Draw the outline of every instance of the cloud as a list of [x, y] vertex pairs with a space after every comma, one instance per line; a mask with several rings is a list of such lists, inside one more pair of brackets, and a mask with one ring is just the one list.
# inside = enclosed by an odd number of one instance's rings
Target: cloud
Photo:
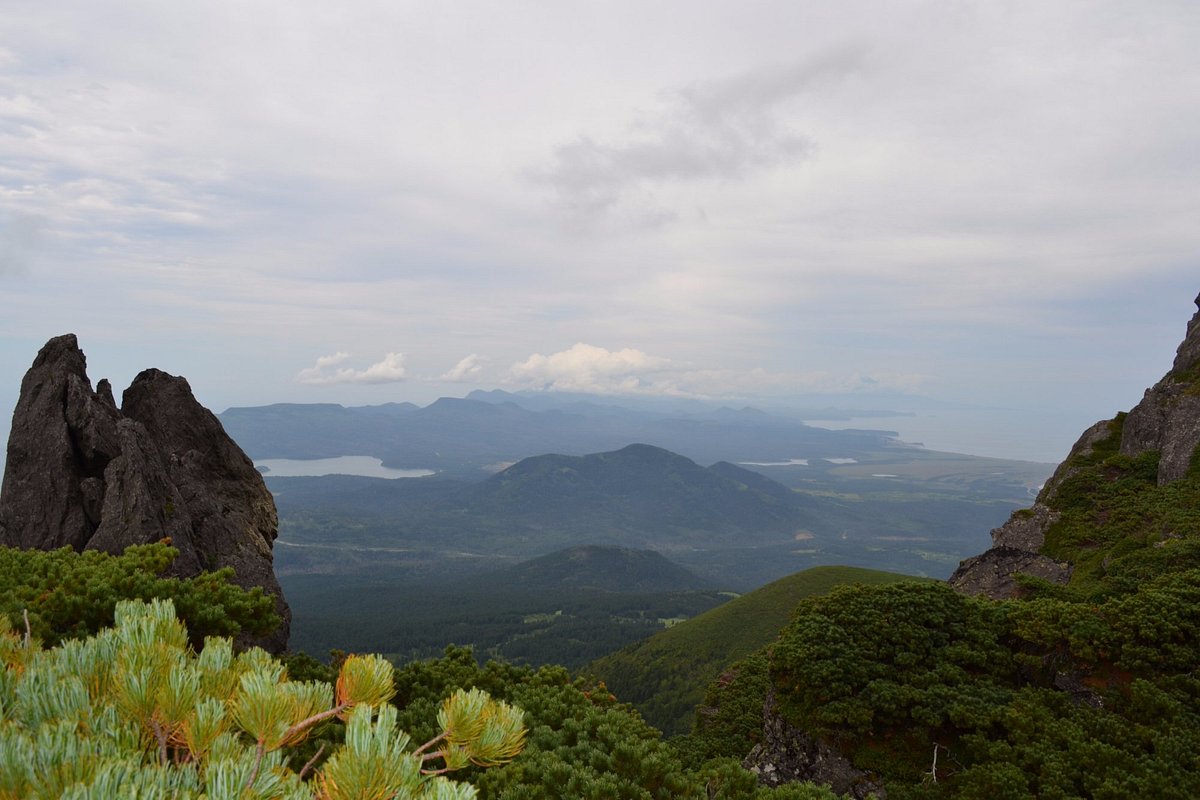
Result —
[[28, 268], [31, 256], [39, 242], [42, 224], [39, 218], [30, 214], [15, 212], [6, 213], [0, 212], [0, 275], [23, 272]]
[[[585, 134], [555, 149], [552, 167], [531, 171], [530, 178], [553, 188], [564, 210], [575, 216], [599, 216], [656, 185], [708, 179], [734, 180], [787, 163], [811, 157], [817, 147], [811, 138], [790, 129], [782, 120], [779, 106], [826, 80], [841, 77], [860, 68], [864, 52], [858, 47], [843, 46], [795, 63], [750, 71], [722, 80], [696, 84], [667, 93], [655, 120], [635, 126], [624, 140], [605, 143]], [[653, 222], [669, 221], [675, 215], [652, 205], [641, 215]]]
[[678, 393], [669, 376], [674, 364], [669, 359], [653, 356], [639, 350], [628, 348], [616, 351], [578, 342], [570, 348], [547, 356], [537, 353], [510, 368], [509, 381], [547, 390], [584, 392], [637, 394], [641, 393], [668, 394]]
[[870, 374], [848, 370], [778, 371], [759, 367], [739, 369], [705, 367], [648, 354], [643, 351], [629, 348], [615, 351], [578, 342], [571, 348], [548, 355], [534, 354], [511, 368], [506, 382], [540, 390], [622, 395], [653, 395], [715, 399], [746, 399], [756, 397], [786, 397], [807, 393], [871, 394], [881, 392], [912, 392], [921, 390], [929, 380], [927, 375], [881, 370]]
[[386, 354], [383, 359], [362, 370], [357, 370], [350, 367], [337, 367], [350, 359], [350, 353], [338, 352], [332, 355], [318, 357], [314, 366], [300, 370], [295, 377], [297, 382], [309, 384], [342, 384], [346, 383], [367, 384], [391, 383], [404, 381], [407, 377], [403, 354], [391, 352]]
[[451, 369], [436, 380], [448, 382], [466, 382], [478, 377], [482, 370], [482, 358], [476, 354], [470, 354], [462, 359]]

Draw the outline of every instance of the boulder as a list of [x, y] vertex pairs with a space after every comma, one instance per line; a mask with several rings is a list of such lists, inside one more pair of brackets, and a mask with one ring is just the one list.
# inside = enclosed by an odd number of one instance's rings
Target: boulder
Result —
[[1056, 561], [1046, 556], [1014, 548], [994, 547], [982, 554], [964, 560], [949, 580], [950, 585], [961, 593], [973, 596], [982, 595], [992, 599], [1008, 599], [1016, 597], [1020, 590], [1016, 575], [1024, 575], [1040, 578], [1059, 585], [1068, 584], [1073, 569], [1069, 563]]
[[86, 373], [86, 360], [73, 333], [51, 339], [39, 353], [23, 381], [10, 436], [0, 502], [0, 544], [24, 548], [54, 549], [62, 546], [119, 553], [129, 546], [168, 538], [181, 553], [170, 568], [172, 575], [188, 578], [207, 570], [233, 567], [235, 583], [245, 588], [260, 587], [273, 596], [283, 624], [276, 631], [261, 639], [244, 638], [241, 644], [256, 644], [278, 653], [286, 647], [291, 615], [272, 567], [272, 546], [277, 530], [276, 509], [261, 476], [214, 416], [196, 400], [186, 380], [154, 369], [140, 373], [125, 393], [119, 410], [107, 380], [101, 380], [94, 391]]
[[[226, 433], [216, 416], [196, 400], [186, 379], [154, 369], [142, 371], [122, 395], [122, 414], [143, 426], [164, 456], [167, 478], [177, 491], [181, 502], [175, 505], [185, 513], [190, 527], [189, 539], [203, 569], [233, 567], [237, 584], [247, 587], [260, 586], [276, 598], [277, 613], [290, 625], [290, 613], [273, 570], [273, 543], [277, 535], [278, 519], [273, 497], [250, 459]], [[286, 643], [286, 624], [282, 644]]]

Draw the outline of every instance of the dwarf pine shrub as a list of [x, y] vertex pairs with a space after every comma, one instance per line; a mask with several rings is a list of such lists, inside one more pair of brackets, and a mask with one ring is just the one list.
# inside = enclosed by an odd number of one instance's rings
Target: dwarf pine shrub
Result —
[[[113, 628], [45, 650], [27, 633], [19, 633], [0, 615], [0, 763], [0, 800], [31, 798], [175, 800], [330, 800], [378, 798], [474, 798], [475, 787], [445, 778], [445, 774], [470, 764], [488, 766], [506, 763], [524, 747], [523, 712], [480, 691], [459, 690], [444, 700], [437, 718], [442, 732], [417, 748], [397, 725], [397, 709], [388, 702], [394, 694], [392, 665], [379, 656], [351, 656], [343, 663], [335, 686], [315, 681], [290, 681], [283, 665], [259, 648], [235, 654], [229, 638], [208, 637], [198, 655], [188, 646], [188, 635], [169, 600], [118, 602]], [[334, 717], [346, 722], [345, 742], [315, 768], [316, 758], [297, 772], [288, 766], [287, 751]]]

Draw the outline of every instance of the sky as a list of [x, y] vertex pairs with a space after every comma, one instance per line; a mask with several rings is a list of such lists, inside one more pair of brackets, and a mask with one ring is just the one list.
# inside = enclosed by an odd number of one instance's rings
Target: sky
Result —
[[815, 394], [860, 395], [868, 408], [897, 393], [1050, 421], [1004, 455], [1033, 457], [1045, 436], [1056, 453], [1093, 421], [1129, 407], [1167, 370], [1200, 290], [1200, 8], [1193, 0], [915, 1], [613, 2], [159, 2], [42, 0], [0, 7], [0, 433], [5, 433], [22, 375], [46, 338], [77, 333], [93, 380], [109, 376], [118, 392], [145, 366], [187, 376], [200, 400], [213, 409], [278, 402], [420, 403], [481, 388], [673, 396], [778, 406]]

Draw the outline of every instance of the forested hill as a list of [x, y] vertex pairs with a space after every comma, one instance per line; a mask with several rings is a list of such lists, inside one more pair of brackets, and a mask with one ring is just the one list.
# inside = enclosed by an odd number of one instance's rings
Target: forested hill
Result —
[[525, 590], [588, 589], [609, 592], [672, 592], [712, 588], [711, 583], [652, 550], [584, 545], [555, 552], [474, 578], [472, 582], [475, 588], [497, 588], [518, 586]]
[[[723, 470], [705, 468], [680, 455], [650, 445], [634, 444], [617, 451], [583, 456], [544, 455], [525, 459], [478, 485], [465, 496], [467, 510], [517, 517], [573, 516], [589, 520], [595, 527], [619, 530], [637, 528], [655, 530], [661, 538], [676, 532], [697, 531], [758, 533], [791, 532], [805, 521], [800, 496], [761, 476], [728, 464]], [[775, 484], [769, 492], [758, 487]]]

